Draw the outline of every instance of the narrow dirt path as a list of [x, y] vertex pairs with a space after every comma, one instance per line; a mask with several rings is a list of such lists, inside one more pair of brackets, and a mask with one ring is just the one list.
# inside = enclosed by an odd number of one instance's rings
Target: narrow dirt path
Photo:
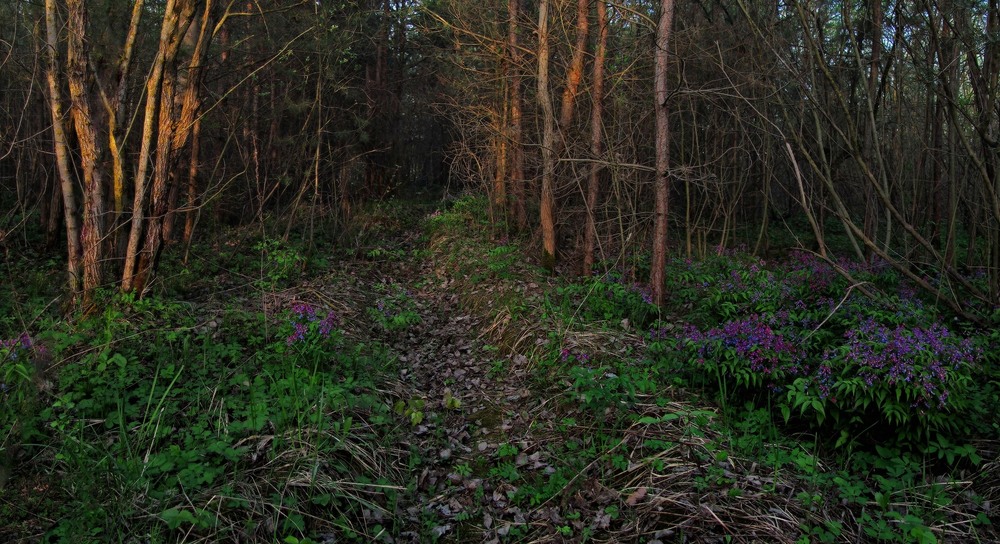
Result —
[[[390, 334], [385, 343], [399, 356], [399, 394], [404, 400], [404, 417], [419, 409], [421, 416], [413, 420], [411, 449], [422, 457], [423, 467], [417, 479], [418, 504], [409, 507], [406, 513], [414, 527], [432, 524], [431, 533], [453, 541], [497, 542], [514, 528], [531, 523], [530, 514], [510, 505], [509, 497], [517, 489], [501, 477], [499, 470], [544, 471], [550, 467], [544, 462], [541, 444], [545, 439], [531, 423], [539, 416], [546, 416], [543, 399], [539, 399], [528, 387], [523, 354], [502, 354], [479, 337], [484, 325], [478, 317], [462, 311], [458, 294], [450, 291], [448, 281], [436, 278], [426, 265], [416, 274], [404, 265], [386, 272], [386, 281], [400, 286], [406, 292], [420, 318], [418, 323]], [[420, 542], [421, 535], [414, 530], [399, 536]]]

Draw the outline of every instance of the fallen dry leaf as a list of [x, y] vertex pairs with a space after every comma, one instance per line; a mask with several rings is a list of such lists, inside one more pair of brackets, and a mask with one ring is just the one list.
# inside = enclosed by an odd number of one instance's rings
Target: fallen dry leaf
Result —
[[640, 487], [630, 494], [626, 500], [626, 504], [631, 507], [633, 507], [645, 497], [647, 493], [647, 487]]

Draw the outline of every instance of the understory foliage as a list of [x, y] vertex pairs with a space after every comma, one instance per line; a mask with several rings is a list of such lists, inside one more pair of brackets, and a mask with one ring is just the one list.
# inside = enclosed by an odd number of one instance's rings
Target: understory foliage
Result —
[[[189, 335], [170, 330], [184, 324], [171, 321], [147, 343], [97, 346], [95, 352], [61, 372], [58, 397], [42, 418], [61, 440], [56, 468], [69, 476], [82, 504], [52, 531], [64, 539], [80, 533], [95, 538], [120, 538], [120, 520], [151, 514], [161, 522], [146, 529], [165, 534], [177, 530], [237, 541], [265, 534], [299, 535], [317, 530], [311, 519], [327, 518], [328, 527], [349, 526], [348, 519], [357, 514], [350, 491], [332, 483], [340, 477], [355, 478], [367, 472], [367, 460], [358, 456], [351, 444], [374, 439], [369, 425], [388, 421], [387, 406], [372, 394], [369, 367], [380, 363], [344, 342], [336, 314], [299, 302], [270, 318], [230, 310], [217, 333]], [[117, 337], [134, 331], [122, 314], [110, 309], [105, 316], [106, 331]], [[156, 301], [132, 306], [145, 313], [158, 308]], [[326, 479], [307, 476], [322, 466]], [[92, 443], [109, 442], [109, 449], [92, 449]], [[376, 484], [380, 478], [372, 473], [361, 480]], [[283, 478], [291, 487], [272, 486]], [[161, 309], [174, 314], [178, 308], [166, 306]]]
[[[787, 258], [765, 262], [742, 251], [725, 251], [702, 260], [676, 258], [669, 263], [667, 278], [670, 298], [664, 311], [647, 304], [642, 265], [626, 268], [601, 262], [592, 278], [557, 280], [533, 312], [521, 296], [492, 301], [487, 308], [498, 322], [520, 318], [540, 334], [528, 340], [543, 348], [533, 369], [538, 388], [561, 389], [564, 415], [555, 425], [560, 440], [548, 450], [560, 460], [547, 478], [499, 468], [495, 475], [517, 485], [516, 504], [528, 506], [551, 499], [553, 485], [573, 494], [576, 475], [599, 472], [603, 486], [633, 485], [680, 472], [679, 486], [714, 504], [712, 511], [734, 526], [750, 505], [760, 505], [762, 516], [779, 509], [798, 521], [796, 542], [867, 541], [929, 543], [989, 537], [989, 500], [995, 493], [986, 480], [971, 488], [950, 483], [983, 468], [998, 435], [997, 333], [972, 328], [922, 296], [885, 263], [834, 262], [854, 279], [853, 284], [831, 264], [807, 252], [790, 252]], [[456, 244], [456, 233], [477, 220], [475, 203], [461, 202], [432, 217], [433, 234], [445, 255], [466, 251], [451, 263], [457, 273], [471, 276], [483, 268], [496, 242], [483, 235]], [[618, 523], [644, 493], [673, 493], [668, 477], [661, 488], [624, 487], [621, 502], [595, 505], [595, 513], [566, 534], [587, 535], [596, 526]], [[719, 407], [699, 406], [698, 391]], [[690, 458], [701, 468], [684, 472]], [[653, 515], [667, 516], [662, 507]]]
[[679, 328], [652, 328], [650, 335], [654, 363], [660, 372], [683, 374], [693, 383], [715, 388], [726, 402], [740, 403], [744, 400], [779, 409], [786, 423], [792, 420], [831, 432], [837, 445], [874, 442], [922, 450], [942, 439], [967, 437], [974, 431], [991, 431], [979, 425], [994, 406], [986, 402], [996, 393], [989, 381], [998, 345], [986, 333], [966, 328], [924, 299], [892, 269], [880, 262], [861, 264], [843, 260], [835, 264], [857, 281], [851, 284], [832, 264], [806, 252], [793, 252], [786, 260], [770, 263], [742, 254], [723, 255], [699, 262], [675, 260], [670, 280], [674, 306], [691, 316], [693, 321]]
[[[734, 541], [935, 543], [995, 540], [991, 506], [995, 502], [998, 333], [970, 327], [920, 296], [888, 266], [839, 261], [856, 283], [808, 252], [765, 262], [741, 252], [670, 262], [668, 308], [649, 305], [642, 254], [629, 263], [598, 263], [591, 279], [551, 277], [526, 256], [526, 241], [489, 227], [487, 200], [467, 195], [389, 228], [374, 220], [396, 204], [370, 216], [363, 247], [321, 251], [251, 233], [239, 244], [195, 247], [197, 270], [164, 279], [163, 291], [148, 296], [104, 295], [104, 312], [67, 321], [55, 318], [30, 275], [24, 275], [13, 314], [35, 318], [0, 318], [0, 463], [0, 540], [31, 537], [52, 542], [148, 541], [289, 542], [463, 541], [496, 538], [499, 542], [630, 541], [644, 533], [666, 541], [715, 542], [723, 526], [733, 529]], [[447, 354], [431, 346], [456, 332], [457, 317], [468, 327]], [[410, 389], [403, 375], [428, 371], [429, 390]], [[432, 300], [457, 305], [460, 313], [429, 307]], [[343, 254], [352, 259], [342, 271], [328, 265]], [[418, 272], [400, 282], [393, 267]], [[392, 352], [399, 344], [422, 353]]]
[[[0, 342], [0, 428], [3, 432], [0, 454], [4, 474], [42, 466], [57, 477], [35, 485], [46, 493], [25, 494], [29, 504], [2, 503], [0, 518], [20, 533], [33, 526], [50, 542], [130, 541], [142, 533], [157, 543], [195, 537], [218, 541], [301, 539], [334, 532], [354, 541], [369, 541], [368, 527], [355, 524], [363, 508], [389, 508], [400, 476], [389, 469], [394, 449], [372, 450], [363, 444], [382, 441], [395, 427], [389, 401], [376, 391], [377, 380], [390, 361], [380, 346], [346, 341], [339, 313], [312, 302], [292, 300], [257, 311], [239, 304], [222, 308], [207, 320], [188, 303], [153, 296], [138, 301], [130, 295], [107, 296], [104, 312], [72, 323], [46, 320], [36, 338], [23, 335]], [[49, 359], [61, 362], [45, 392], [37, 387]], [[12, 496], [32, 478], [30, 470], [8, 488]], [[365, 486], [384, 491], [366, 492], [362, 502], [357, 491]], [[267, 277], [268, 288], [287, 279]], [[274, 252], [270, 247], [261, 250], [265, 259]], [[41, 511], [48, 522], [30, 515]], [[2, 539], [15, 536], [1, 529]]]

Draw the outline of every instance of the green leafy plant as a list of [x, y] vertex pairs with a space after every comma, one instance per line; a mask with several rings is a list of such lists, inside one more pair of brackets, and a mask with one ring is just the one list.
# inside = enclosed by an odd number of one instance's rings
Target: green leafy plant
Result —
[[306, 258], [297, 250], [276, 239], [265, 238], [253, 246], [255, 250], [261, 253], [261, 268], [264, 276], [257, 282], [260, 288], [273, 288], [280, 283], [285, 282], [297, 276], [306, 262]]
[[633, 325], [641, 327], [649, 324], [658, 313], [657, 307], [652, 304], [652, 294], [649, 287], [638, 282], [629, 280], [623, 273], [609, 272], [604, 274], [586, 278], [582, 282], [569, 284], [559, 287], [556, 292], [562, 297], [561, 304], [562, 311], [585, 320], [598, 321], [617, 321], [628, 319]]
[[421, 321], [421, 319], [411, 295], [407, 289], [399, 284], [382, 282], [375, 286], [377, 297], [374, 308], [367, 309], [369, 316], [386, 331], [396, 331], [403, 330]]
[[0, 474], [5, 474], [11, 467], [7, 464], [13, 462], [8, 453], [33, 434], [37, 392], [36, 383], [36, 372], [39, 365], [38, 360], [48, 357], [47, 350], [44, 346], [35, 344], [29, 335], [25, 333], [13, 339], [0, 340], [0, 465]]
[[396, 402], [394, 406], [394, 410], [398, 415], [403, 416], [414, 426], [418, 425], [424, 421], [424, 407], [425, 403], [423, 399], [411, 399], [407, 401], [400, 400]]
[[[677, 281], [689, 288], [677, 290], [686, 298], [699, 290], [689, 283], [701, 282], [700, 289], [708, 291], [707, 301], [692, 299], [691, 303], [701, 307], [700, 315], [719, 324], [705, 328], [689, 325], [679, 329], [653, 328], [650, 345], [662, 375], [682, 373], [704, 386], [716, 390], [723, 402], [749, 400], [760, 405], [778, 408], [786, 422], [793, 418], [817, 426], [830, 426], [838, 438], [835, 445], [856, 444], [867, 439], [865, 433], [891, 433], [896, 443], [921, 448], [934, 436], [962, 436], [984, 405], [973, 401], [982, 352], [978, 342], [950, 330], [912, 291], [901, 290], [894, 296], [873, 299], [852, 289], [828, 264], [802, 253], [772, 270], [750, 258], [718, 258], [706, 264], [690, 264], [691, 272]], [[898, 288], [899, 279], [878, 265], [856, 265], [844, 261], [838, 266], [851, 268], [854, 273], [875, 285]]]

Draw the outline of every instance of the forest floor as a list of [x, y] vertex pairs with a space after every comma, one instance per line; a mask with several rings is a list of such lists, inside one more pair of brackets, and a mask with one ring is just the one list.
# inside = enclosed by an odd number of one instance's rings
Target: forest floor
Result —
[[[592, 357], [613, 357], [638, 366], [645, 342], [630, 328], [555, 330], [556, 322], [544, 318], [544, 300], [558, 285], [537, 273], [511, 274], [525, 280], [480, 280], [475, 286], [429, 260], [415, 262], [406, 260], [381, 268], [379, 281], [401, 286], [412, 298], [420, 320], [403, 331], [381, 338], [397, 355], [402, 366], [394, 394], [402, 399], [420, 399], [430, 416], [413, 427], [409, 442], [426, 456], [417, 481], [417, 498], [406, 510], [412, 528], [399, 536], [422, 542], [421, 524], [431, 510], [436, 521], [430, 532], [455, 541], [495, 542], [524, 539], [536, 542], [615, 541], [625, 542], [730, 541], [793, 542], [801, 516], [789, 511], [783, 494], [794, 495], [792, 479], [774, 486], [780, 493], [765, 501], [757, 491], [775, 481], [772, 476], [712, 452], [713, 432], [707, 423], [718, 415], [714, 407], [674, 401], [664, 404], [662, 395], [649, 395], [632, 407], [647, 417], [686, 414], [655, 429], [637, 425], [614, 432], [614, 424], [583, 406], [569, 376], [537, 367], [546, 352], [587, 353]], [[512, 323], [509, 311], [492, 312], [498, 297], [523, 301], [526, 316]], [[652, 438], [668, 446], [647, 459], [640, 456], [643, 441]], [[723, 486], [707, 485], [706, 476], [715, 470]], [[699, 417], [703, 429], [687, 429]], [[737, 497], [731, 489], [750, 490]], [[450, 409], [448, 398], [460, 401]], [[614, 408], [603, 408], [609, 417]]]
[[961, 458], [950, 466], [889, 447], [841, 456], [809, 426], [781, 426], [770, 408], [726, 401], [680, 372], [657, 370], [650, 323], [661, 333], [682, 331], [696, 316], [695, 307], [679, 305], [669, 313], [651, 316], [640, 286], [619, 279], [578, 282], [570, 272], [550, 277], [525, 258], [524, 248], [488, 226], [481, 201], [463, 201], [421, 214], [397, 204], [373, 213], [348, 250], [305, 252], [265, 237], [246, 256], [256, 234], [234, 232], [193, 254], [192, 267], [165, 266], [161, 290], [146, 301], [116, 301], [97, 319], [36, 334], [57, 358], [43, 380], [33, 414], [37, 427], [17, 453], [9, 485], [0, 487], [0, 540], [31, 542], [434, 542], [998, 542], [991, 520], [1000, 491], [996, 436], [980, 436], [942, 452]]

